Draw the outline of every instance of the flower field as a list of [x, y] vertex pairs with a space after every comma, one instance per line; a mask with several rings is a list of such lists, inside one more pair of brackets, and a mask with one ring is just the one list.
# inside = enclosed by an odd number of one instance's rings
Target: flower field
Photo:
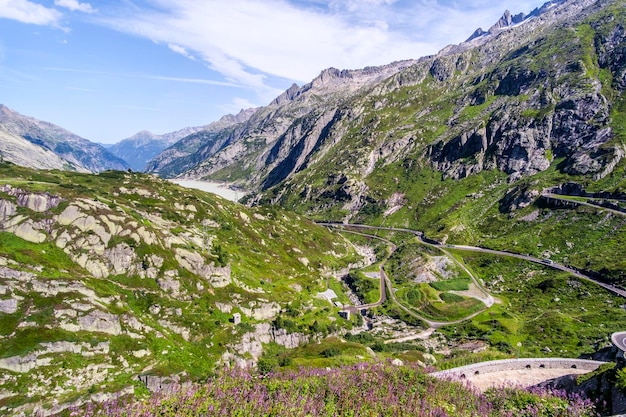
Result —
[[253, 371], [238, 369], [224, 370], [203, 385], [197, 384], [170, 394], [156, 394], [147, 399], [127, 398], [101, 404], [92, 404], [71, 411], [71, 416], [141, 417], [156, 416], [312, 416], [415, 416], [420, 417], [469, 416], [579, 416], [596, 416], [595, 407], [590, 401], [575, 397], [568, 397], [562, 393], [536, 390], [521, 390], [510, 388], [493, 389], [482, 395], [461, 382], [435, 379], [418, 367], [398, 367], [385, 363], [357, 365], [335, 369], [301, 369], [297, 371], [284, 371], [262, 376]]

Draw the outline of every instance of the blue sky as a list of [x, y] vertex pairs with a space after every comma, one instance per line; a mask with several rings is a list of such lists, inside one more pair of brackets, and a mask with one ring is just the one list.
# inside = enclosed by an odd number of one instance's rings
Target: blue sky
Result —
[[294, 82], [300, 85], [308, 82], [326, 68], [354, 69], [433, 54], [447, 45], [463, 42], [477, 27], [489, 28], [506, 10], [528, 13], [544, 1], [430, 0], [106, 0], [0, 0], [0, 103], [26, 115], [54, 123], [94, 142], [115, 143], [142, 130], [165, 133], [191, 126], [202, 126], [243, 108], [265, 105]]

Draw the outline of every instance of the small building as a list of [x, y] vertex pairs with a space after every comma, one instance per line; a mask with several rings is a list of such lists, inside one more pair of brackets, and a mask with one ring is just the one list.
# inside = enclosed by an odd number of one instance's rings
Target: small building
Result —
[[339, 316], [347, 320], [350, 320], [350, 311], [348, 310], [343, 310], [339, 312]]
[[237, 325], [241, 323], [241, 314], [239, 313], [234, 313], [233, 316], [233, 322], [236, 326]]

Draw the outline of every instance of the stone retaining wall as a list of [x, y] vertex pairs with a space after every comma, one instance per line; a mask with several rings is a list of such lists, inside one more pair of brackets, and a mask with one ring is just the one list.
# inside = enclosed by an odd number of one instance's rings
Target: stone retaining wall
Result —
[[437, 372], [430, 374], [436, 377], [457, 377], [462, 379], [471, 375], [505, 371], [529, 369], [581, 369], [590, 371], [594, 371], [600, 366], [606, 363], [598, 361], [577, 359], [551, 358], [529, 358], [525, 359], [513, 359], [490, 361], [459, 367]]

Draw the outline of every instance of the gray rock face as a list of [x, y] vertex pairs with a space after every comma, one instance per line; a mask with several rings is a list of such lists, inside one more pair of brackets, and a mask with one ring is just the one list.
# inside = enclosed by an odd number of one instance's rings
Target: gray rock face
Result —
[[0, 312], [8, 314], [12, 314], [16, 312], [18, 308], [18, 300], [14, 298], [9, 299], [1, 300], [0, 301]]
[[137, 261], [137, 257], [133, 248], [130, 247], [126, 244], [119, 244], [112, 248], [105, 250], [104, 255], [110, 262], [112, 274], [119, 274], [131, 272], [133, 266]]
[[206, 265], [205, 260], [199, 253], [180, 248], [175, 248], [176, 258], [182, 267], [195, 274], [207, 279], [213, 287], [220, 288], [227, 286], [232, 282], [230, 266], [220, 267], [215, 266], [213, 263]]
[[16, 213], [17, 206], [13, 203], [9, 201], [0, 199], [0, 223], [4, 223], [4, 221], [11, 217], [15, 215]]
[[[72, 168], [76, 170], [98, 172], [110, 169], [124, 170], [128, 168], [127, 164], [122, 160], [114, 156], [102, 147], [55, 125], [22, 115], [0, 104], [0, 126], [1, 130], [15, 137], [23, 138], [33, 145], [50, 150], [64, 161], [60, 169]], [[33, 150], [24, 146], [21, 153], [27, 157], [21, 159], [28, 159], [27, 153]], [[19, 157], [20, 151], [14, 151]], [[19, 163], [19, 158], [15, 158], [16, 163]]]
[[144, 375], [139, 375], [138, 378], [146, 387], [150, 392], [159, 392], [164, 394], [173, 393], [179, 390], [184, 389], [185, 384], [181, 384], [181, 380], [179, 375], [166, 376]]
[[121, 327], [119, 317], [115, 315], [96, 310], [84, 316], [78, 318], [78, 325], [81, 330], [91, 332], [99, 332], [113, 335], [117, 335], [121, 334]]
[[[244, 334], [240, 343], [232, 348], [240, 357], [235, 356], [230, 352], [221, 359], [226, 363], [230, 361], [234, 361], [240, 366], [253, 366], [262, 354], [263, 350], [262, 344], [273, 342], [288, 348], [294, 348], [306, 343], [310, 340], [310, 336], [297, 333], [288, 333], [283, 329], [275, 329], [268, 323], [260, 323], [256, 325], [255, 330]], [[240, 358], [246, 354], [251, 355], [254, 359], [250, 362]]]
[[[60, 197], [45, 193], [38, 194], [25, 191], [18, 188], [14, 188], [9, 185], [0, 186], [0, 191], [4, 192], [12, 196], [16, 197], [16, 202], [19, 207], [24, 207], [37, 212], [45, 212], [58, 206], [62, 200]], [[0, 205], [0, 218], [2, 218], [2, 209]]]

